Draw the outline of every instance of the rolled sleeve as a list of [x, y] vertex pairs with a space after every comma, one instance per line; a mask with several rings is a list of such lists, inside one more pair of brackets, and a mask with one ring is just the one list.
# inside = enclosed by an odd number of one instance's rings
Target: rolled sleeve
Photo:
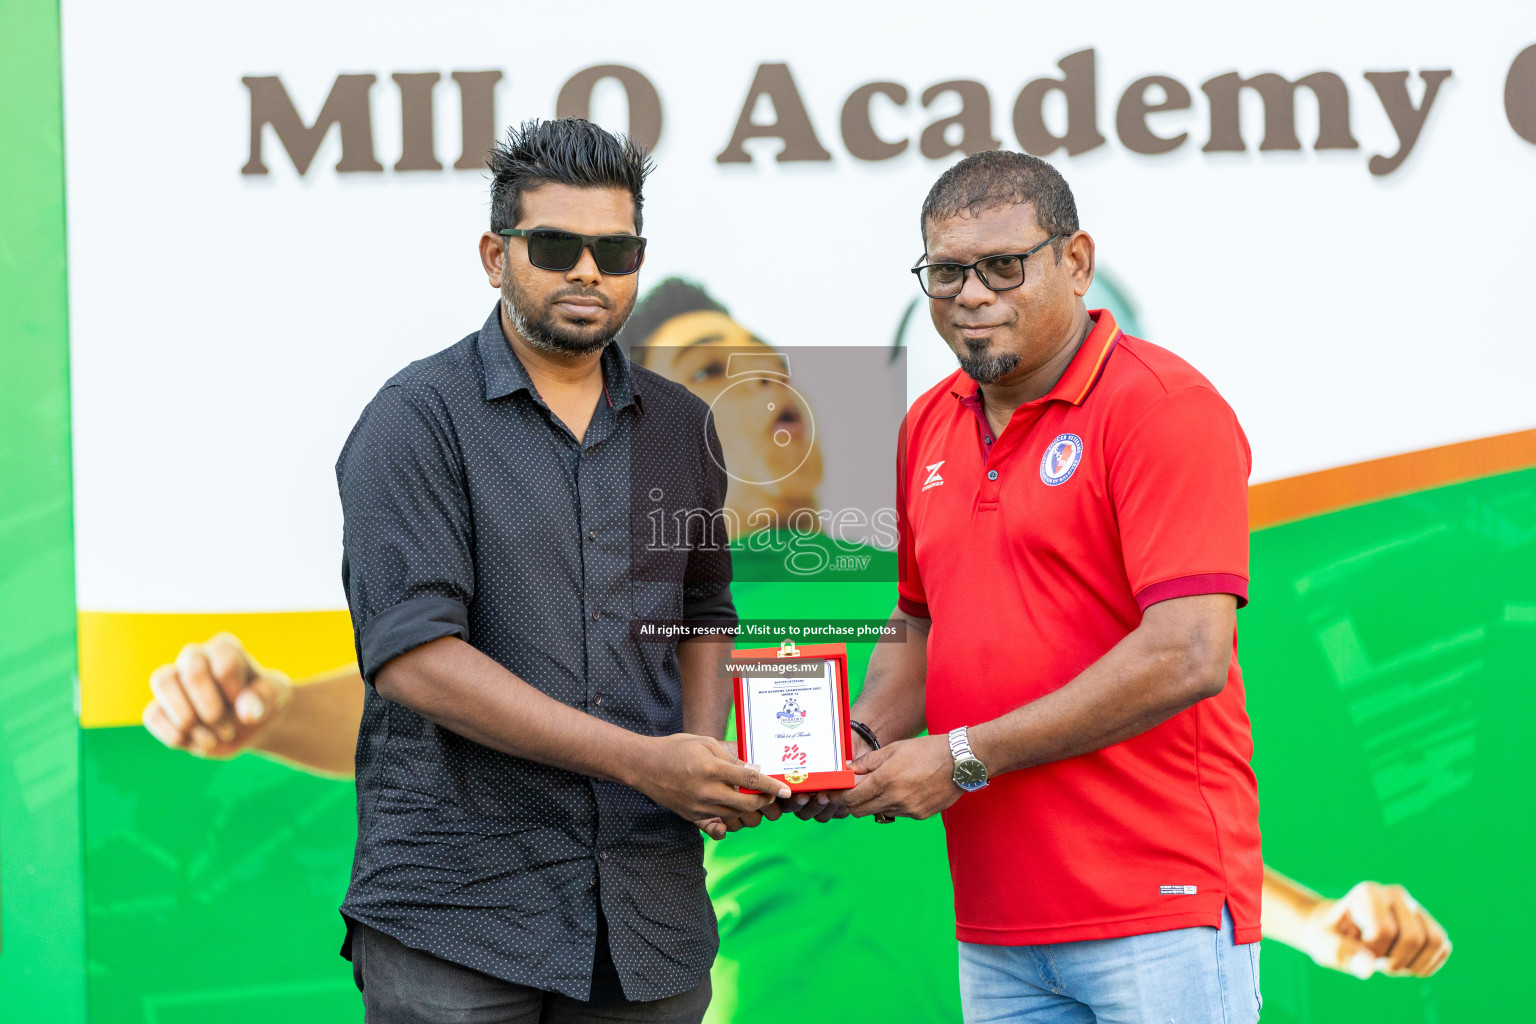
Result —
[[469, 636], [467, 609], [462, 602], [438, 596], [427, 595], [408, 599], [387, 608], [372, 617], [362, 629], [358, 638], [359, 662], [365, 678], [371, 683], [379, 668], [394, 658], [424, 644], [446, 636], [456, 636], [467, 641]]
[[738, 621], [738, 615], [729, 586], [723, 586], [712, 594], [684, 600], [683, 617], [686, 620], [710, 620], [735, 625]]
[[728, 533], [722, 508], [729, 480], [725, 471], [723, 450], [711, 416], [706, 422], [705, 431], [707, 450], [702, 450], [699, 462], [701, 505], [708, 513], [708, 519], [698, 524], [699, 534], [689, 536], [690, 547], [683, 583], [683, 618], [689, 620], [712, 620], [735, 626], [738, 619], [729, 585], [733, 576]]
[[342, 452], [336, 468], [343, 511], [343, 580], [354, 627], [356, 649], [363, 677], [371, 683], [385, 662], [444, 635], [469, 639], [468, 612], [475, 588], [470, 507], [463, 482], [463, 466], [447, 415], [432, 392], [395, 385], [382, 390], [364, 412]]

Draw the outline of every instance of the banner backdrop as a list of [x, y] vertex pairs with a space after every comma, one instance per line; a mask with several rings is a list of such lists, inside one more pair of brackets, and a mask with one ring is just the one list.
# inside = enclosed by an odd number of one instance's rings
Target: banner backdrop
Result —
[[[336, 917], [355, 836], [351, 787], [247, 755], [219, 765], [160, 748], [137, 724], [151, 668], [221, 628], [295, 679], [348, 664], [353, 654], [339, 578], [340, 519], [332, 465], [359, 411], [391, 373], [477, 329], [493, 302], [474, 251], [488, 214], [485, 146], [509, 122], [575, 113], [653, 144], [657, 169], [647, 186], [645, 286], [673, 277], [696, 282], [742, 326], [783, 353], [805, 346], [903, 349], [910, 398], [954, 368], [907, 271], [923, 251], [917, 212], [934, 177], [965, 153], [1003, 147], [1044, 155], [1066, 174], [1099, 255], [1092, 304], [1197, 365], [1236, 409], [1254, 448], [1252, 603], [1239, 620], [1257, 751], [1267, 863], [1332, 897], [1364, 879], [1403, 883], [1446, 926], [1457, 952], [1433, 980], [1354, 979], [1265, 942], [1266, 1021], [1509, 1019], [1518, 1015], [1516, 899], [1532, 849], [1529, 691], [1536, 646], [1536, 349], [1512, 299], [1525, 292], [1536, 230], [1536, 14], [1525, 4], [1480, 4], [1418, 15], [1399, 6], [1163, 4], [942, 9], [928, 3], [778, 4], [771, 14], [706, 5], [302, 4], [282, 0], [235, 12], [193, 3], [64, 2], [63, 11], [76, 553], [91, 1018], [100, 1021], [359, 1020]], [[711, 1019], [753, 1021], [824, 1012], [906, 1020], [957, 1020], [952, 910], [938, 821], [766, 828], [711, 847], [709, 867], [724, 942]], [[764, 579], [737, 596], [746, 614], [883, 619], [895, 600], [888, 582], [822, 587]], [[893, 457], [826, 444], [827, 507], [861, 461]], [[808, 942], [838, 944], [838, 977], [794, 977]], [[829, 408], [852, 381], [806, 383], [809, 403]], [[856, 688], [871, 645], [849, 645]]]

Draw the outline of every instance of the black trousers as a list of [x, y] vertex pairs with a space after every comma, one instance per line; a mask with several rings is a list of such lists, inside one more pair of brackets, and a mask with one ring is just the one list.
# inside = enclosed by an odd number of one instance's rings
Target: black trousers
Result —
[[649, 1021], [655, 1024], [700, 1024], [712, 994], [708, 976], [692, 990], [661, 1000], [637, 1002], [625, 999], [601, 928], [590, 1001], [584, 1001], [505, 981], [406, 946], [390, 936], [355, 921], [351, 923], [351, 950], [354, 978], [363, 995], [366, 1024], [620, 1024]]

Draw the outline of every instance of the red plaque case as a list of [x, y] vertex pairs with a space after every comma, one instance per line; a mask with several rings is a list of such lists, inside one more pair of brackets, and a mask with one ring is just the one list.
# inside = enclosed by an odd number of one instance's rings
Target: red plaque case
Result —
[[[731, 661], [755, 660], [827, 662], [836, 675], [831, 696], [832, 719], [831, 738], [837, 748], [830, 760], [840, 767], [831, 770], [789, 771], [771, 773], [773, 777], [784, 781], [792, 792], [846, 789], [854, 785], [856, 777], [850, 766], [851, 734], [849, 724], [848, 678], [846, 646], [841, 643], [809, 645], [798, 648], [788, 641], [780, 647], [735, 650], [731, 654]], [[747, 706], [746, 679], [737, 675], [734, 680], [738, 756], [748, 763], [757, 763], [749, 739], [750, 710]], [[780, 765], [780, 758], [774, 758], [772, 763]]]

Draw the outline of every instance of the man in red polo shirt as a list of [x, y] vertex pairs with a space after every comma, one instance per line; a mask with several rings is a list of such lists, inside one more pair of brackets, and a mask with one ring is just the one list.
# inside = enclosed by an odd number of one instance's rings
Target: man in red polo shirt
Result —
[[1250, 730], [1237, 656], [1235, 610], [1247, 599], [1249, 446], [1231, 409], [1206, 379], [1173, 353], [1122, 333], [1110, 313], [1083, 304], [1094, 270], [1094, 241], [1080, 229], [1072, 192], [1055, 168], [1026, 154], [991, 152], [968, 157], [939, 177], [922, 209], [925, 256], [916, 269], [935, 326], [959, 358], [962, 368], [914, 402], [897, 455], [902, 567], [897, 614], [925, 643], [879, 644], [853, 716], [881, 747], [859, 759], [860, 782], [840, 798], [852, 813], [924, 817], [943, 811], [955, 892], [962, 999], [967, 1020], [1247, 1022], [1257, 1020], [1262, 869]]

